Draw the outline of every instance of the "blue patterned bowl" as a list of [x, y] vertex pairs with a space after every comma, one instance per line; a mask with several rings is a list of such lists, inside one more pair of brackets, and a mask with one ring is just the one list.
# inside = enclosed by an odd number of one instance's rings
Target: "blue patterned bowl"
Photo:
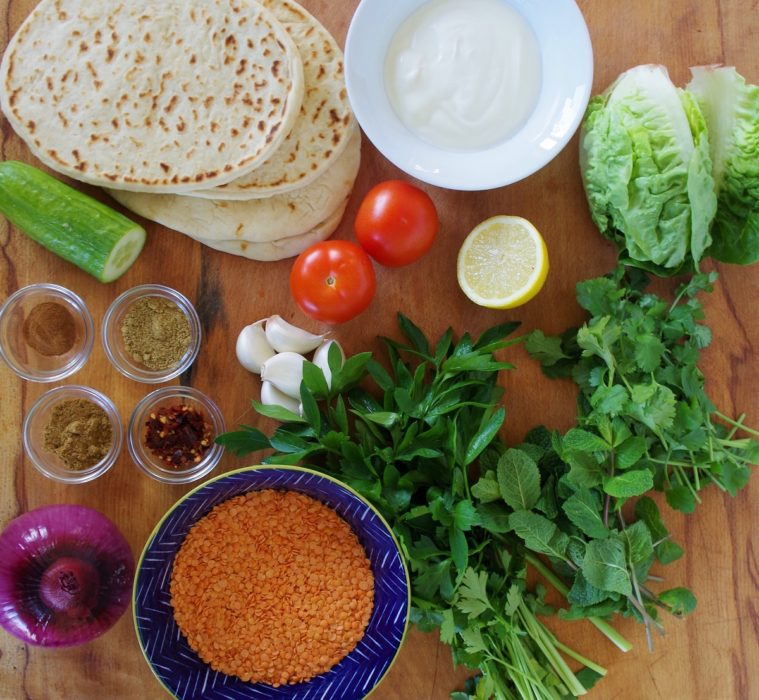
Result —
[[[240, 469], [209, 480], [181, 498], [160, 521], [148, 540], [138, 564], [133, 596], [133, 613], [139, 644], [156, 677], [172, 696], [180, 700], [247, 700], [251, 699], [304, 700], [358, 700], [365, 697], [377, 686], [396, 658], [406, 632], [410, 607], [410, 588], [407, 570], [396, 541], [387, 523], [367, 501], [341, 482], [309, 470], [296, 467], [267, 466]], [[190, 527], [218, 504], [239, 494], [268, 488], [296, 491], [317, 499], [334, 509], [353, 529], [366, 551], [375, 579], [374, 607], [365, 635], [352, 652], [328, 672], [303, 683], [275, 688], [269, 685], [246, 683], [237, 678], [213, 671], [189, 646], [174, 620], [169, 591], [170, 575], [173, 560]]]

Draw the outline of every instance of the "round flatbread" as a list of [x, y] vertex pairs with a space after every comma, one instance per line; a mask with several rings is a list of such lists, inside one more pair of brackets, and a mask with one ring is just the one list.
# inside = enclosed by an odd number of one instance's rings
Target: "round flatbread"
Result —
[[276, 261], [296, 256], [312, 245], [330, 237], [338, 227], [346, 209], [348, 200], [346, 199], [331, 216], [308, 232], [302, 234], [268, 242], [252, 242], [241, 240], [211, 240], [196, 238], [198, 242], [217, 250], [259, 261]]
[[215, 199], [247, 199], [267, 196], [293, 190], [312, 182], [334, 162], [344, 149], [354, 126], [354, 119], [345, 87], [343, 54], [333, 37], [315, 18], [293, 0], [259, 0], [282, 24], [299, 49], [304, 69], [304, 97], [299, 116], [293, 128], [277, 151], [263, 164], [246, 175], [220, 187], [194, 191], [191, 195]]
[[298, 190], [267, 198], [242, 201], [210, 200], [179, 195], [151, 194], [111, 190], [110, 194], [124, 206], [139, 215], [196, 238], [207, 240], [239, 240], [261, 243], [303, 234], [317, 226], [339, 206], [351, 192], [359, 168], [361, 143], [360, 129], [355, 128], [347, 147], [335, 163], [314, 182]]
[[298, 50], [287, 32], [268, 10], [251, 0], [42, 0], [13, 37], [0, 65], [0, 104], [11, 124], [39, 159], [59, 172], [92, 184], [136, 191], [179, 192], [223, 184], [257, 167], [275, 152], [296, 121], [303, 96], [303, 68]]

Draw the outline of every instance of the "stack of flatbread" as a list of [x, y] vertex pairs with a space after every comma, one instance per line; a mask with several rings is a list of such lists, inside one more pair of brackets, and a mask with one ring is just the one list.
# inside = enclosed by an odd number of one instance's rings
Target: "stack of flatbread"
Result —
[[358, 171], [361, 141], [345, 90], [342, 52], [334, 39], [318, 21], [293, 0], [42, 0], [11, 40], [0, 67], [0, 105], [11, 124], [41, 162], [77, 180], [105, 187], [124, 207], [217, 249], [259, 260], [274, 260], [296, 255], [311, 244], [329, 237], [339, 225]]

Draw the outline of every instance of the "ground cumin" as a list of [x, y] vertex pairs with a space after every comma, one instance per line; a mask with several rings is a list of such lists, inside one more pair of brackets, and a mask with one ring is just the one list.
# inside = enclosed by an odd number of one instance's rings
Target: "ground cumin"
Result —
[[110, 420], [103, 408], [88, 399], [79, 398], [61, 401], [53, 407], [50, 420], [45, 428], [43, 437], [45, 449], [55, 453], [70, 470], [82, 470], [93, 466], [102, 460], [110, 449], [112, 441], [112, 428]]
[[25, 342], [34, 350], [45, 357], [64, 355], [72, 349], [76, 340], [76, 325], [72, 313], [62, 304], [55, 302], [42, 302], [33, 307], [24, 320], [22, 331]]
[[252, 682], [261, 682], [276, 686], [304, 681], [329, 670], [353, 649], [365, 632], [374, 604], [374, 580], [366, 554], [351, 528], [332, 509], [300, 493], [265, 490], [248, 493], [223, 502], [193, 526], [174, 560], [170, 589], [175, 618], [188, 643], [213, 669]]
[[191, 331], [189, 321], [179, 306], [168, 298], [149, 296], [138, 299], [128, 310], [123, 319], [121, 329], [125, 349], [135, 361], [154, 371], [161, 371], [177, 366], [185, 354], [191, 342]]

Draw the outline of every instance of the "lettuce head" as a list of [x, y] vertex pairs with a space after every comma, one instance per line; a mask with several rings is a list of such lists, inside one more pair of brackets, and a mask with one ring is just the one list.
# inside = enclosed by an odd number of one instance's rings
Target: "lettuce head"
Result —
[[692, 79], [686, 88], [696, 99], [708, 124], [711, 156], [718, 199], [718, 207], [711, 233], [713, 241], [708, 253], [719, 260], [730, 263], [747, 264], [759, 261], [759, 87], [748, 84], [733, 67], [712, 67], [691, 68]]
[[698, 104], [692, 95], [675, 87], [663, 66], [643, 65], [626, 71], [602, 94], [591, 99], [581, 130], [580, 161], [585, 190], [593, 219], [603, 234], [619, 246], [624, 262], [666, 275], [695, 270], [711, 242], [710, 228], [717, 206], [706, 122]]

